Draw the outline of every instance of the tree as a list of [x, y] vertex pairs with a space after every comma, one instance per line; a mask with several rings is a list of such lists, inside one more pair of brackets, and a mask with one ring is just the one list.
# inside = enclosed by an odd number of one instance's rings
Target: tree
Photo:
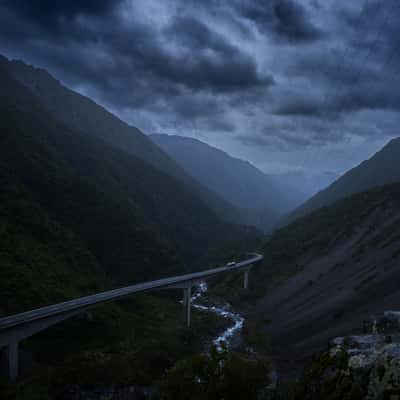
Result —
[[160, 396], [162, 400], [202, 400], [227, 400], [242, 399], [251, 400], [259, 399], [269, 383], [269, 376], [270, 366], [267, 360], [258, 357], [241, 355], [224, 350], [219, 352], [214, 347], [209, 354], [199, 354], [187, 359], [177, 362], [173, 368], [169, 370], [160, 385]]

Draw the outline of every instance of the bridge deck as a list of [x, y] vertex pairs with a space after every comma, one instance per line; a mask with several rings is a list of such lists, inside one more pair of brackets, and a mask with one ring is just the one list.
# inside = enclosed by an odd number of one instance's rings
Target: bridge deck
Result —
[[254, 264], [262, 260], [264, 256], [254, 253], [249, 253], [250, 258], [235, 264], [193, 273], [176, 276], [133, 285], [103, 292], [43, 307], [29, 311], [5, 317], [0, 319], [0, 349], [5, 347], [5, 353], [7, 361], [8, 376], [11, 381], [16, 381], [18, 374], [18, 342], [53, 325], [61, 322], [82, 312], [88, 308], [102, 302], [113, 300], [131, 294], [153, 290], [169, 288], [184, 288], [184, 303], [187, 326], [190, 327], [191, 288], [195, 283], [225, 272], [244, 269], [245, 270], [244, 287], [247, 288], [248, 276], [248, 271], [252, 264]]
[[177, 285], [208, 278], [229, 271], [239, 270], [245, 267], [263, 260], [263, 256], [258, 254], [252, 254], [251, 258], [237, 263], [233, 266], [225, 266], [198, 272], [171, 277], [133, 285], [103, 292], [47, 306], [6, 317], [0, 319], [0, 331], [36, 320], [79, 309], [84, 308], [103, 302], [108, 301], [131, 294], [170, 287]]

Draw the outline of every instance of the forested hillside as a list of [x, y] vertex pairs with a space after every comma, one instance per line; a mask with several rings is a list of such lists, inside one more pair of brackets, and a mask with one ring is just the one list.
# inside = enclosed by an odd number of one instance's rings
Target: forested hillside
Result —
[[50, 303], [56, 299], [61, 300], [77, 297], [83, 293], [88, 293], [98, 291], [104, 288], [105, 276], [96, 259], [78, 236], [63, 227], [52, 219], [33, 197], [31, 193], [11, 175], [5, 173], [2, 165], [0, 176], [1, 189], [0, 194], [0, 219], [1, 223], [0, 240], [1, 244], [0, 253], [0, 315], [27, 310], [39, 306]]
[[100, 139], [111, 146], [144, 161], [163, 173], [173, 177], [188, 188], [216, 214], [229, 222], [237, 223], [238, 212], [229, 201], [224, 200], [188, 175], [178, 164], [156, 145], [144, 134], [136, 128], [127, 124], [89, 98], [81, 95], [67, 88], [54, 78], [45, 70], [30, 66], [20, 61], [9, 61], [0, 55], [0, 65], [15, 79], [31, 91], [40, 102], [45, 111], [56, 120], [72, 130]]
[[193, 256], [196, 262], [200, 256], [245, 232], [246, 228], [225, 224], [188, 188], [184, 186], [174, 178], [164, 174], [133, 156], [109, 146], [100, 140], [65, 127], [52, 118], [26, 89], [3, 73], [1, 78], [2, 82], [1, 107], [2, 144], [0, 149], [2, 168], [23, 184], [41, 206], [60, 224], [78, 235], [95, 255], [106, 272], [111, 276], [130, 281], [165, 275], [182, 269], [178, 256], [189, 262]]
[[[195, 267], [203, 256], [232, 240], [245, 240], [259, 235], [253, 229], [224, 223], [184, 184], [130, 154], [110, 146], [101, 140], [74, 130], [53, 119], [30, 91], [1, 70], [0, 77], [0, 243], [0, 316], [11, 314], [123, 285], [183, 272]], [[178, 359], [195, 353], [217, 332], [220, 322], [213, 315], [192, 315], [197, 331], [189, 334], [184, 327], [178, 295], [172, 294], [157, 296], [139, 296], [99, 307], [77, 318], [56, 326], [21, 343], [21, 353], [29, 358], [28, 370], [34, 377], [33, 381], [23, 381], [17, 388], [20, 399], [52, 398], [58, 390], [66, 390], [69, 382], [110, 384], [132, 382], [141, 386], [160, 379], [168, 368]], [[0, 378], [0, 396], [5, 396]]]

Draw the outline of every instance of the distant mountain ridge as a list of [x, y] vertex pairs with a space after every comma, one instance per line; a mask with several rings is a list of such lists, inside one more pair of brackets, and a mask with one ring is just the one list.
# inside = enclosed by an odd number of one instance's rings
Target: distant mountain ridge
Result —
[[318, 193], [290, 214], [286, 221], [292, 221], [309, 213], [318, 208], [332, 204], [337, 201], [357, 193], [362, 192], [375, 187], [397, 182], [400, 182], [400, 137], [392, 140], [373, 156], [369, 159], [364, 161], [356, 167], [350, 170], [339, 178], [325, 189]]
[[149, 137], [157, 144], [189, 174], [209, 189], [231, 203], [241, 211], [242, 221], [246, 223], [253, 224], [261, 228], [268, 229], [283, 214], [297, 205], [294, 193], [289, 188], [279, 184], [277, 179], [273, 179], [246, 161], [231, 156], [223, 151], [209, 145], [196, 139], [176, 135], [154, 134]]

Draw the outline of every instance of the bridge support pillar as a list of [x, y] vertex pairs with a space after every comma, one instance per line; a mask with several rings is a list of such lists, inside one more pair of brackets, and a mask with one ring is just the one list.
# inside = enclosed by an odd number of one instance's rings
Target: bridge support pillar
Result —
[[189, 328], [191, 324], [191, 288], [190, 286], [183, 289], [184, 293], [183, 306], [184, 304], [184, 319], [185, 317], [186, 326]]
[[244, 271], [243, 282], [243, 287], [244, 289], [248, 289], [249, 279], [249, 271], [248, 269]]
[[4, 348], [5, 360], [5, 366], [9, 381], [12, 383], [16, 382], [18, 376], [19, 364], [19, 349], [18, 341], [16, 340], [11, 342]]

